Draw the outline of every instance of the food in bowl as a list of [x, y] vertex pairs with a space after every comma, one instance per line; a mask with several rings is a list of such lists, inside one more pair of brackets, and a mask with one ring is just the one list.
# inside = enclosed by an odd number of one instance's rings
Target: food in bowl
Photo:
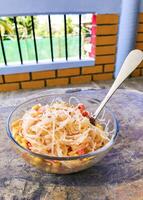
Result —
[[[33, 165], [48, 172], [55, 173], [69, 173], [76, 172], [89, 167], [94, 164], [94, 159], [99, 160], [104, 156], [104, 152], [99, 155], [101, 156], [94, 156], [94, 152], [104, 148], [106, 146], [111, 146], [111, 138], [108, 131], [107, 127], [98, 121], [95, 122], [94, 118], [92, 117], [92, 113], [87, 111], [85, 105], [81, 103], [75, 104], [70, 103], [71, 97], [68, 102], [63, 100], [55, 99], [52, 103], [44, 104], [39, 103], [34, 105], [29, 109], [19, 118], [15, 120], [11, 121], [10, 129], [11, 133], [10, 137], [21, 147], [25, 150], [22, 154], [23, 158]], [[106, 152], [109, 149], [105, 149]]]

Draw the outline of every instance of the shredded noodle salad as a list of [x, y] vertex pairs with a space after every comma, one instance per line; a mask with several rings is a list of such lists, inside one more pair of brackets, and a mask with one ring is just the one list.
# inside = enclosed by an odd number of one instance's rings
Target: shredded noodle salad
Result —
[[12, 123], [12, 132], [13, 136], [18, 143], [22, 146], [32, 151], [33, 152], [45, 155], [62, 157], [65, 156], [76, 156], [89, 153], [89, 152], [93, 152], [98, 149], [105, 145], [109, 140], [107, 131], [103, 127], [103, 126], [97, 123], [94, 124], [94, 120], [92, 118], [91, 113], [88, 112], [85, 107], [82, 103], [77, 104], [76, 106], [70, 103], [71, 102], [67, 103], [63, 101], [55, 100], [50, 104], [44, 105], [38, 104], [33, 106], [30, 110], [26, 111], [22, 118], [17, 120]]

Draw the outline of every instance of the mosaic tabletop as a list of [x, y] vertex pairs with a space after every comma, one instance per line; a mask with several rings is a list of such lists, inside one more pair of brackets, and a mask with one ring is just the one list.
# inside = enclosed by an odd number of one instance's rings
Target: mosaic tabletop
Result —
[[[0, 200], [69, 200], [143, 200], [143, 93], [131, 90], [119, 89], [109, 102], [108, 106], [114, 112], [119, 123], [120, 129], [119, 135], [113, 148], [104, 159], [93, 167], [84, 171], [78, 173], [67, 175], [54, 175], [45, 173], [40, 171], [35, 168], [30, 166], [26, 163], [14, 152], [6, 133], [6, 121], [8, 116], [15, 106], [30, 98], [53, 92], [60, 93], [60, 90], [55, 90], [40, 92], [33, 91], [31, 92], [17, 92], [14, 96], [8, 95], [0, 99]], [[72, 92], [73, 96], [78, 93], [84, 98], [87, 96], [96, 99], [102, 100], [107, 92], [107, 89], [86, 89], [76, 91], [68, 90], [64, 90], [64, 92]]]

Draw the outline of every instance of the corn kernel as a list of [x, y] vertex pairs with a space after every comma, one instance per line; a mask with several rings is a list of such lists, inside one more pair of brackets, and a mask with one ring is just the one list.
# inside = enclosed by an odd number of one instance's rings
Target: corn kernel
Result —
[[23, 146], [25, 148], [27, 148], [27, 142], [23, 141], [21, 142], [21, 146]]
[[42, 159], [37, 157], [34, 157], [33, 159], [33, 163], [36, 164], [41, 164], [42, 163]]
[[12, 132], [15, 137], [18, 133], [18, 128], [14, 128], [13, 126], [12, 131]]
[[20, 120], [18, 120], [20, 119], [16, 120], [12, 123], [12, 127], [20, 125], [19, 124]]
[[48, 134], [48, 132], [44, 130], [42, 130], [41, 136], [44, 136]]
[[56, 167], [60, 167], [61, 165], [61, 163], [60, 162], [56, 162], [54, 166]]
[[19, 143], [23, 142], [22, 141], [22, 137], [19, 135], [18, 134], [15, 138], [15, 140]]
[[22, 137], [21, 139], [22, 143], [26, 143], [27, 145], [27, 140], [26, 139]]
[[103, 126], [99, 125], [101, 124], [96, 124], [96, 128], [97, 127], [102, 130], [103, 130]]
[[29, 129], [28, 134], [35, 135], [37, 133], [35, 132], [30, 130]]
[[48, 160], [46, 163], [46, 165], [51, 166], [52, 164], [52, 162], [51, 164]]
[[42, 105], [38, 104], [36, 106], [35, 104], [32, 108], [32, 109], [37, 111], [41, 106]]

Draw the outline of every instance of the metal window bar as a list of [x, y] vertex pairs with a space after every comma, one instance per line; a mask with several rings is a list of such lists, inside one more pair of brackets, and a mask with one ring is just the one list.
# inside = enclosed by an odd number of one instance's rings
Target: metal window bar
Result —
[[36, 42], [35, 29], [33, 16], [31, 16], [32, 27], [33, 37], [34, 45], [35, 53], [36, 63], [38, 63], [38, 57], [37, 46]]
[[3, 58], [5, 65], [7, 65], [7, 61], [6, 57], [5, 50], [3, 42], [3, 39], [0, 31], [0, 38], [1, 46], [2, 50]]
[[66, 19], [66, 15], [64, 15], [64, 26], [65, 40], [65, 55], [67, 61], [68, 59], [68, 50], [67, 37], [67, 28]]
[[21, 49], [20, 42], [18, 29], [17, 25], [17, 21], [16, 17], [14, 17], [14, 21], [16, 34], [18, 47], [19, 54], [20, 58], [21, 64], [23, 64], [22, 52]]
[[[38, 51], [35, 31], [34, 16], [30, 16], [31, 18], [32, 28], [33, 40], [35, 52], [35, 56], [36, 64], [34, 65], [29, 63], [29, 67], [24, 68], [21, 61], [21, 64], [12, 67], [10, 66], [6, 66], [7, 64], [7, 59], [5, 46], [3, 40], [3, 38], [0, 34], [0, 41], [2, 50], [3, 58], [4, 62], [6, 67], [1, 66], [3, 67], [0, 70], [0, 74], [7, 74], [16, 73], [27, 72], [32, 71], [30, 72], [36, 71], [40, 71], [48, 69], [60, 69], [72, 67], [80, 67], [90, 65], [94, 65], [94, 61], [95, 62], [93, 58], [88, 58], [86, 59], [82, 58], [82, 14], [78, 14], [79, 22], [78, 21], [79, 25], [78, 31], [79, 29], [79, 34], [78, 38], [79, 48], [77, 53], [79, 54], [78, 59], [68, 61], [68, 42], [67, 23], [66, 14], [62, 16], [64, 16], [64, 29], [65, 49], [65, 57], [67, 62], [66, 62], [63, 60], [62, 59], [57, 62], [53, 62], [54, 60], [54, 52], [53, 43], [52, 30], [51, 15], [48, 15], [49, 27], [49, 34], [51, 54], [51, 62], [42, 64], [38, 64]], [[15, 29], [17, 33], [16, 35], [17, 37], [17, 44], [19, 40], [19, 52], [22, 52], [20, 51], [22, 48], [21, 43], [19, 39], [18, 21], [16, 21], [17, 19], [15, 18], [16, 24], [16, 28]], [[23, 57], [22, 53], [21, 55], [21, 59]]]
[[54, 56], [53, 49], [53, 45], [52, 34], [51, 21], [50, 15], [48, 15], [49, 28], [50, 38], [50, 45], [51, 51], [51, 55], [52, 63], [54, 60]]
[[81, 13], [79, 16], [79, 58], [81, 61]]

